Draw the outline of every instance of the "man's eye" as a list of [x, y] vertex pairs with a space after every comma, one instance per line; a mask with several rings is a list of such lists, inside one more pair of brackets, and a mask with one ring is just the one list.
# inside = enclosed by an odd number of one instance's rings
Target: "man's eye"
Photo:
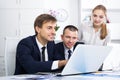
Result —
[[75, 37], [73, 37], [73, 39], [78, 39]]
[[97, 17], [97, 15], [93, 15], [93, 17]]
[[68, 36], [66, 36], [66, 38], [71, 38]]
[[49, 29], [51, 29], [50, 25], [48, 28]]

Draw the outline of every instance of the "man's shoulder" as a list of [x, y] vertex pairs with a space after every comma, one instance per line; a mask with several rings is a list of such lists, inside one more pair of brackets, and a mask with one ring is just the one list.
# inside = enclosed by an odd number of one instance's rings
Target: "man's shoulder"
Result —
[[63, 45], [63, 42], [62, 41], [57, 43], [54, 45], [59, 46]]
[[19, 43], [29, 43], [30, 41], [30, 43], [35, 40], [35, 35], [31, 36], [29, 36], [21, 39]]
[[47, 45], [55, 45], [55, 41], [48, 41]]
[[84, 44], [84, 42], [76, 42], [76, 44]]
[[74, 49], [75, 49], [77, 45], [82, 44], [84, 44], [84, 42], [76, 42], [75, 46], [74, 44]]
[[56, 43], [55, 46], [56, 49], [64, 47], [63, 46], [63, 42], [58, 42], [60, 43]]

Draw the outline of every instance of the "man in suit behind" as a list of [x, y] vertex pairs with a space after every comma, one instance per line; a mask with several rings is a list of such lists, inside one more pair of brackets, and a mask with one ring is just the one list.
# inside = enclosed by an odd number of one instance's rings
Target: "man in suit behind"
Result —
[[[57, 20], [54, 17], [48, 14], [43, 14], [39, 15], [36, 19], [34, 23], [34, 27], [35, 31], [36, 34], [32, 36], [30, 36], [21, 40], [18, 45], [17, 47], [16, 58], [16, 64], [15, 75], [20, 74], [33, 74], [39, 72], [49, 72], [53, 70], [57, 69], [65, 65], [67, 61], [65, 60], [60, 60], [54, 61], [53, 57], [54, 45], [55, 45], [53, 39], [54, 41], [55, 33], [56, 24]], [[57, 63], [57, 66], [53, 65]]]
[[57, 43], [55, 46], [55, 59], [66, 60], [68, 60], [72, 54], [75, 48], [78, 44], [84, 44], [82, 42], [78, 42], [78, 30], [75, 26], [71, 25], [69, 25], [65, 27], [63, 31], [63, 34], [61, 36], [62, 42]]

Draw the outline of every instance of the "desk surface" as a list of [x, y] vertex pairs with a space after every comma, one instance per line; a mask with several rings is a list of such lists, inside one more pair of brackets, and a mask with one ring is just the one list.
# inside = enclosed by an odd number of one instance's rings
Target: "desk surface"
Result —
[[0, 80], [120, 80], [120, 72], [108, 72], [110, 73], [106, 72], [108, 73], [104, 72], [102, 73], [88, 74], [79, 75], [67, 76], [63, 76], [59, 77], [51, 74], [49, 75], [22, 75], [10, 76], [0, 77]]

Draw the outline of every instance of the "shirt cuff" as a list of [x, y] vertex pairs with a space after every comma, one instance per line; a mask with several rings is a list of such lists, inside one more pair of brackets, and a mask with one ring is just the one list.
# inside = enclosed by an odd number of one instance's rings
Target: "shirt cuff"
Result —
[[53, 61], [52, 68], [52, 70], [58, 69], [58, 59], [57, 61]]

